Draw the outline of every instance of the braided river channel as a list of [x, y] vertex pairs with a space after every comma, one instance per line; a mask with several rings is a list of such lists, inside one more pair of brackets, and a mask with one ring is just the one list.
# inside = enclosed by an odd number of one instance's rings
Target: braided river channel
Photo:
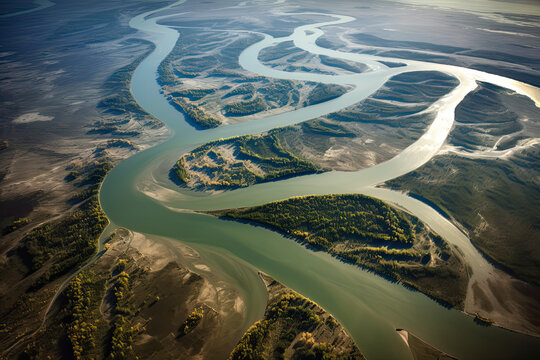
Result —
[[[141, 107], [167, 125], [173, 134], [167, 141], [128, 158], [111, 171], [102, 186], [100, 196], [102, 206], [111, 221], [110, 228], [124, 227], [137, 232], [174, 239], [197, 251], [204, 263], [242, 294], [247, 312], [243, 320], [245, 329], [262, 317], [267, 300], [265, 287], [258, 275], [259, 269], [319, 304], [336, 317], [351, 335], [368, 359], [413, 359], [411, 354], [395, 329], [402, 328], [412, 332], [437, 348], [462, 359], [480, 359], [533, 358], [540, 353], [540, 339], [499, 328], [476, 325], [471, 317], [460, 311], [446, 308], [422, 294], [340, 261], [322, 252], [314, 252], [268, 229], [197, 214], [192, 210], [217, 209], [256, 205], [300, 195], [338, 193], [362, 193], [395, 204], [418, 217], [448, 241], [459, 248], [472, 271], [472, 277], [489, 295], [490, 291], [484, 284], [494, 268], [482, 257], [463, 233], [431, 207], [402, 193], [376, 187], [376, 185], [414, 170], [432, 158], [441, 147], [453, 125], [455, 108], [469, 92], [476, 88], [476, 81], [483, 81], [499, 85], [531, 98], [538, 105], [540, 101], [540, 89], [507, 78], [454, 66], [341, 52], [316, 46], [315, 40], [323, 34], [324, 26], [351, 22], [353, 17], [328, 14], [329, 22], [299, 26], [289, 37], [275, 38], [265, 34], [263, 39], [245, 49], [239, 57], [240, 66], [255, 74], [274, 78], [354, 85], [354, 89], [336, 99], [286, 113], [248, 122], [201, 131], [194, 129], [163, 95], [157, 82], [157, 67], [173, 48], [179, 35], [176, 30], [157, 23], [160, 18], [152, 15], [180, 4], [181, 2], [136, 16], [130, 21], [130, 26], [144, 33], [144, 38], [155, 43], [155, 50], [139, 64], [132, 78], [132, 93]], [[431, 106], [438, 115], [422, 137], [389, 161], [355, 172], [331, 172], [260, 184], [237, 190], [211, 194], [180, 188], [169, 179], [169, 171], [179, 156], [208, 141], [233, 136], [259, 133], [275, 128], [298, 123], [334, 112], [358, 102], [372, 94], [394, 75], [405, 72], [435, 70], [451, 75], [459, 79], [459, 86]], [[291, 39], [297, 47], [309, 52], [367, 64], [371, 71], [355, 75], [328, 75], [279, 71], [265, 66], [258, 61], [259, 50]], [[377, 60], [403, 62], [404, 67], [388, 68]]]

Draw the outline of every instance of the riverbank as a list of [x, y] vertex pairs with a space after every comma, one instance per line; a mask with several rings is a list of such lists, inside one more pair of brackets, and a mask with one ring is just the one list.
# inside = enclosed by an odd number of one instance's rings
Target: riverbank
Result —
[[[2, 321], [0, 325], [0, 352], [19, 352], [39, 334], [48, 330], [45, 323], [58, 296], [70, 279], [99, 256], [98, 239], [109, 222], [99, 204], [99, 190], [104, 177], [111, 168], [122, 160], [168, 137], [168, 130], [158, 121], [136, 107], [130, 91], [130, 79], [137, 65], [152, 49], [151, 44], [131, 37], [133, 33], [125, 31], [123, 22], [116, 17], [100, 16], [80, 26], [76, 38], [72, 37], [70, 21], [79, 16], [88, 16], [105, 9], [110, 9], [111, 4], [97, 1], [90, 10], [67, 9], [65, 3], [57, 4], [54, 14], [37, 12], [31, 15], [36, 26], [29, 30], [24, 16], [15, 24], [7, 20], [2, 26], [11, 26], [10, 39], [2, 38], [3, 45], [13, 50], [3, 53], [3, 63], [2, 101], [12, 104], [3, 108], [4, 120], [0, 125], [3, 140], [1, 150], [0, 199], [2, 240], [0, 244], [2, 279], [0, 288]], [[121, 8], [127, 13], [142, 11], [147, 4], [133, 2]], [[112, 92], [121, 96], [124, 107], [117, 108], [118, 101], [108, 101]], [[40, 39], [35, 45], [24, 48], [30, 33]], [[95, 32], [92, 25], [107, 24], [108, 32]], [[92, 81], [78, 81], [78, 76], [92, 72]], [[54, 50], [63, 46], [61, 54]], [[22, 90], [26, 96], [16, 96]], [[21, 33], [18, 26], [25, 26]]]
[[[394, 337], [384, 330], [389, 322], [407, 322], [411, 317], [424, 320], [410, 325], [430, 330], [430, 337], [436, 342], [444, 342], [443, 347], [452, 347], [451, 343], [465, 343], [455, 338], [472, 336], [481, 332], [489, 336], [475, 336], [476, 344], [488, 342], [500, 344], [517, 340], [506, 332], [500, 332], [496, 329], [481, 329], [468, 327], [470, 320], [455, 312], [446, 312], [420, 297], [397, 288], [386, 282], [380, 282], [365, 274], [351, 274], [345, 266], [337, 264], [322, 256], [308, 258], [304, 253], [267, 232], [250, 229], [249, 234], [239, 226], [233, 226], [185, 212], [174, 212], [171, 208], [186, 209], [186, 204], [191, 201], [189, 192], [179, 190], [174, 197], [178, 202], [165, 200], [166, 206], [162, 206], [143, 196], [136, 189], [140, 189], [134, 179], [138, 179], [140, 185], [149, 180], [169, 187], [167, 180], [159, 176], [165, 165], [156, 160], [159, 153], [182, 153], [200, 143], [220, 137], [263, 131], [274, 126], [302, 121], [301, 117], [323, 113], [361, 96], [363, 92], [352, 92], [321, 106], [315, 105], [310, 109], [287, 114], [287, 119], [278, 116], [271, 119], [277, 122], [254, 121], [246, 124], [205, 131], [204, 135], [198, 134], [175, 122], [179, 119], [160, 95], [153, 76], [160, 60], [157, 54], [141, 65], [141, 71], [135, 74], [134, 90], [137, 100], [153, 113], [167, 120], [176, 131], [174, 141], [130, 159], [111, 173], [104, 187], [104, 199], [109, 212], [114, 213], [115, 221], [134, 229], [144, 229], [148, 232], [166, 234], [192, 244], [208, 257], [216, 256], [216, 252], [207, 249], [221, 249], [238, 263], [233, 266], [244, 266], [246, 261], [260, 268], [268, 268], [270, 274], [278, 274], [302, 292], [324, 300], [338, 317], [362, 344], [362, 349], [367, 348], [375, 354], [389, 358], [400, 358], [397, 354], [404, 355]], [[294, 192], [300, 187], [305, 191], [321, 191], [316, 187], [311, 187], [313, 177], [303, 177], [254, 187], [261, 196], [253, 196], [251, 189], [219, 194], [210, 200], [199, 194], [192, 200], [200, 206], [212, 202], [221, 205], [228, 196], [236, 198], [234, 202], [241, 202], [243, 197], [251, 195], [250, 202], [263, 201], [263, 198], [281, 196], [287, 191]], [[444, 130], [450, 130], [452, 118], [444, 118], [445, 111], [433, 124], [422, 139], [435, 135], [434, 142], [428, 149], [427, 158], [435, 151], [440, 141], [444, 141]], [[473, 88], [473, 83], [460, 73], [460, 79], [467, 84], [436, 105], [444, 107], [450, 112], [454, 104], [459, 101], [466, 90]], [[359, 308], [362, 301], [370, 302], [369, 308], [381, 309], [381, 315], [367, 314], [352, 314], [344, 309]], [[365, 340], [363, 329], [367, 328], [387, 345], [383, 348]], [[331, 177], [338, 178], [337, 174], [316, 176], [329, 185], [342, 185], [343, 181], [332, 182]], [[325, 272], [325, 280], [312, 275], [322, 268], [331, 268], [336, 271], [336, 276]], [[371, 284], [376, 291], [360, 293], [355, 289], [361, 284]], [[437, 323], [446, 323], [444, 334], [437, 334], [440, 328], [430, 323], [430, 319], [437, 319]], [[254, 51], [247, 51], [241, 54], [241, 64], [246, 65]], [[343, 295], [338, 301], [327, 297], [328, 288]], [[475, 348], [458, 349], [458, 355], [475, 353]], [[166, 37], [161, 37], [162, 49], [173, 46]], [[148, 24], [147, 30], [164, 32], [163, 27]], [[495, 345], [488, 348], [502, 356], [504, 349]], [[387, 306], [393, 299], [409, 299], [393, 306]], [[417, 148], [413, 147], [400, 157], [412, 156]], [[365, 92], [378, 88], [379, 84], [375, 80]], [[114, 203], [135, 205], [119, 209]], [[141, 217], [136, 208], [145, 208], [145, 216]], [[294, 254], [290, 265], [283, 260]], [[391, 174], [403, 172], [404, 168], [397, 168]], [[520, 347], [514, 344], [511, 351], [519, 351]], [[384, 167], [390, 167], [400, 162], [396, 160]], [[150, 213], [154, 216], [150, 222], [146, 217]], [[341, 279], [356, 279], [349, 283]], [[343, 284], [343, 289], [331, 284]], [[440, 135], [436, 130], [443, 125]], [[277, 251], [271, 246], [278, 246], [281, 251]], [[231, 266], [225, 270], [233, 271]], [[286, 74], [290, 78], [296, 75]], [[356, 183], [355, 191], [360, 186]], [[431, 70], [438, 68], [432, 65]]]
[[413, 334], [403, 329], [396, 329], [396, 330], [400, 336], [410, 349], [413, 356], [415, 360], [456, 360], [458, 359], [445, 353], [435, 348]]
[[[178, 356], [202, 357], [209, 359], [223, 359], [229, 353], [243, 329], [240, 320], [244, 309], [242, 299], [235, 289], [215, 280], [210, 269], [200, 261], [198, 254], [191, 249], [166, 239], [150, 238], [142, 234], [133, 233], [124, 229], [118, 229], [106, 240], [104, 253], [94, 262], [67, 284], [66, 288], [48, 314], [42, 330], [10, 352], [10, 356], [21, 354], [32, 354], [38, 358], [46, 355], [63, 358], [64, 354], [80, 350], [80, 355], [101, 358], [123, 350], [126, 355], [169, 357]], [[204, 318], [187, 334], [180, 333], [182, 326], [192, 311], [198, 308], [204, 308]], [[71, 321], [75, 316], [81, 324], [94, 324], [86, 328], [73, 326]], [[79, 301], [86, 304], [83, 313], [75, 314]], [[115, 349], [115, 341], [123, 342], [122, 349]], [[197, 273], [187, 268], [197, 268]], [[123, 317], [120, 325], [118, 314]]]
[[262, 280], [265, 284], [268, 294], [268, 301], [265, 312], [264, 317], [251, 326], [234, 349], [229, 357], [230, 360], [251, 358], [255, 356], [271, 359], [283, 357], [294, 359], [317, 358], [330, 358], [365, 359], [361, 352], [342, 326], [336, 321], [334, 317], [319, 306], [308, 299], [293, 291], [264, 273], [259, 273]]

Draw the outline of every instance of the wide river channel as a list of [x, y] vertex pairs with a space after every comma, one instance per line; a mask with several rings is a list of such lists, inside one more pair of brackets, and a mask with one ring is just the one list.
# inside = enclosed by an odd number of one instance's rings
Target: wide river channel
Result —
[[[403, 194], [372, 186], [411, 171], [428, 161], [439, 149], [452, 125], [454, 108], [475, 85], [474, 80], [487, 75], [455, 67], [401, 60], [408, 66], [391, 69], [376, 62], [374, 58], [357, 54], [345, 54], [315, 46], [315, 39], [322, 34], [321, 27], [334, 23], [352, 21], [348, 16], [332, 16], [332, 22], [300, 26], [289, 38], [275, 39], [269, 36], [248, 48], [241, 54], [239, 62], [246, 69], [264, 76], [354, 85], [353, 90], [337, 99], [280, 115], [210, 130], [198, 131], [188, 125], [181, 113], [172, 107], [161, 93], [157, 80], [157, 68], [174, 46], [179, 35], [176, 30], [156, 23], [158, 18], [151, 16], [165, 8], [141, 14], [132, 19], [129, 25], [145, 33], [145, 38], [153, 42], [157, 48], [136, 68], [131, 85], [135, 99], [146, 111], [162, 121], [171, 129], [172, 136], [165, 142], [135, 155], [116, 166], [108, 175], [101, 189], [101, 203], [113, 227], [120, 226], [138, 232], [175, 239], [196, 250], [204, 263], [242, 294], [247, 310], [244, 325], [245, 329], [262, 316], [267, 299], [265, 289], [256, 271], [261, 270], [318, 303], [335, 316], [349, 332], [368, 359], [413, 359], [395, 329], [402, 328], [412, 332], [443, 351], [463, 359], [485, 359], [533, 358], [540, 353], [540, 339], [494, 327], [478, 326], [471, 317], [459, 311], [445, 308], [424, 295], [337, 260], [323, 253], [311, 251], [267, 229], [198, 214], [184, 210], [225, 208], [259, 204], [296, 195], [358, 192], [398, 204], [424, 221], [434, 230], [461, 249], [477, 277], [488, 276], [490, 267], [474, 249], [465, 235], [430, 207]], [[393, 75], [410, 70], [439, 70], [457, 76], [461, 85], [438, 103], [440, 109], [434, 122], [423, 137], [389, 162], [358, 172], [335, 172], [295, 178], [212, 195], [179, 189], [168, 178], [168, 172], [180, 155], [207, 141], [230, 136], [259, 133], [277, 127], [297, 123], [336, 111], [359, 101], [373, 93]], [[363, 62], [371, 66], [372, 72], [346, 77], [311, 74], [292, 74], [265, 67], [257, 59], [259, 50], [288, 39], [307, 51]], [[495, 77], [491, 81], [524, 93], [537, 90], [523, 89], [508, 79]]]

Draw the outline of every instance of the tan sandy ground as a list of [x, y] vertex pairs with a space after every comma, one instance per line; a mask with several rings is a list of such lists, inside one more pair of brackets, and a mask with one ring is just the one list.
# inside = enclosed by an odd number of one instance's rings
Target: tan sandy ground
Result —
[[[156, 304], [142, 310], [138, 317], [142, 321], [146, 321], [146, 330], [135, 339], [135, 351], [141, 358], [185, 356], [192, 359], [222, 359], [228, 354], [243, 331], [244, 301], [236, 289], [229, 286], [212, 273], [212, 269], [201, 262], [199, 254], [194, 250], [176, 241], [136, 233], [120, 228], [116, 233], [122, 235], [111, 243], [102, 258], [96, 262], [95, 267], [113, 267], [119, 258], [132, 259], [138, 269], [144, 271], [139, 285], [134, 286], [134, 302], [144, 297], [159, 295], [159, 300]], [[189, 313], [196, 307], [202, 307], [206, 310], [203, 320], [192, 332], [184, 336], [170, 336], [177, 332]], [[107, 313], [111, 305], [104, 299], [101, 312]]]
[[405, 330], [401, 329], [396, 330], [402, 339], [409, 348], [413, 356], [414, 360], [456, 360], [456, 358], [441, 351], [435, 348], [414, 335]]

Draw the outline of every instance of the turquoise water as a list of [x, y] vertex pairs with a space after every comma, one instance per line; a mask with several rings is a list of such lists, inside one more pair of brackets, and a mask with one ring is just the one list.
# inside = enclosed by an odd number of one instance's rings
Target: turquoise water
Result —
[[[423, 150], [419, 143], [395, 161], [357, 173], [342, 173], [336, 172], [269, 183], [210, 196], [178, 189], [167, 179], [168, 171], [181, 154], [204, 142], [221, 137], [259, 132], [326, 114], [358, 101], [377, 90], [391, 75], [404, 70], [379, 68], [352, 82], [356, 90], [335, 100], [289, 113], [255, 121], [204, 131], [195, 131], [161, 94], [156, 79], [156, 68], [174, 45], [179, 33], [141, 15], [132, 20], [131, 25], [145, 32], [156, 45], [156, 50], [139, 65], [132, 80], [132, 91], [139, 105], [169, 126], [173, 134], [168, 141], [129, 158], [111, 171], [101, 189], [101, 204], [112, 222], [135, 231], [176, 239], [198, 251], [205, 262], [242, 293], [248, 310], [244, 325], [245, 329], [260, 317], [266, 303], [266, 295], [256, 269], [263, 271], [315, 301], [333, 314], [345, 327], [369, 359], [412, 359], [411, 355], [394, 328], [407, 329], [444, 351], [464, 359], [488, 358], [492, 359], [531, 358], [540, 353], [540, 343], [538, 339], [497, 328], [477, 326], [471, 318], [458, 311], [444, 308], [420, 293], [411, 291], [358, 268], [341, 262], [325, 254], [310, 251], [288, 239], [263, 228], [181, 211], [174, 209], [197, 209], [252, 205], [296, 195], [335, 192], [362, 192], [400, 204], [429, 224], [434, 230], [470, 252], [468, 256], [474, 267], [479, 267], [481, 261], [465, 236], [427, 205], [400, 194], [370, 186], [419, 166], [430, 158], [432, 149]], [[256, 46], [242, 53], [241, 62], [245, 68], [258, 67]], [[283, 76], [283, 74], [266, 73], [266, 68], [255, 69], [269, 76]], [[334, 82], [310, 74], [310, 80]], [[268, 44], [260, 43], [259, 49]]]

